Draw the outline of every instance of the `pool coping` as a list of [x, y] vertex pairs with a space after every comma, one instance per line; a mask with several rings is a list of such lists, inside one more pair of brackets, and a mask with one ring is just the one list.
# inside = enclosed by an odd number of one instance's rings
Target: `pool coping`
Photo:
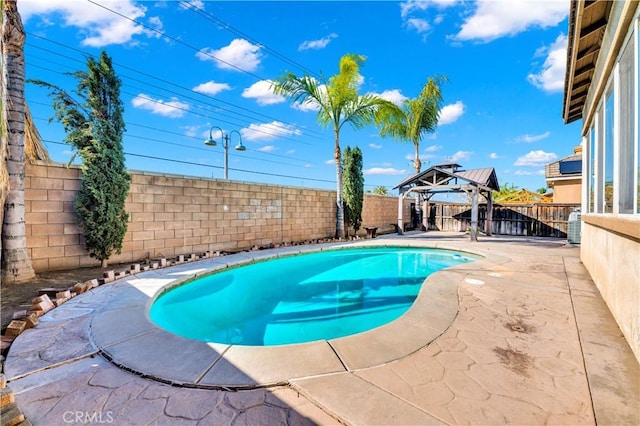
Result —
[[[443, 244], [427, 244], [423, 242], [382, 240], [366, 240], [349, 243], [331, 243], [312, 246], [298, 246], [243, 253], [198, 261], [162, 270], [150, 271], [119, 280], [109, 285], [113, 294], [111, 300], [95, 313], [90, 323], [89, 338], [96, 351], [115, 365], [141, 376], [177, 386], [210, 389], [239, 390], [287, 384], [296, 379], [356, 371], [386, 364], [403, 358], [429, 345], [449, 328], [458, 314], [458, 287], [470, 272], [482, 269], [487, 257], [479, 250], [463, 250]], [[261, 347], [210, 343], [184, 338], [164, 330], [151, 321], [148, 315], [150, 305], [156, 297], [167, 289], [213, 271], [267, 259], [333, 249], [374, 246], [414, 247], [444, 249], [483, 257], [478, 260], [438, 271], [427, 278], [411, 308], [398, 319], [377, 328], [357, 334], [334, 339], [297, 344]]]

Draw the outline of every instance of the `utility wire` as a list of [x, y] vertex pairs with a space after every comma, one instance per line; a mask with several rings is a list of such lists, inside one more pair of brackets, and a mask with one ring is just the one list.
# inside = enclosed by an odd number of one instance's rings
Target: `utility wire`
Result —
[[[279, 119], [226, 102], [206, 94], [195, 92], [209, 99], [226, 104], [231, 105], [235, 107], [252, 113], [275, 121], [270, 124], [277, 128], [281, 128], [284, 130], [290, 130], [279, 124]], [[201, 101], [191, 96], [182, 94], [171, 90], [127, 75], [119, 74], [119, 77], [125, 77], [131, 80], [142, 83], [197, 102]], [[121, 67], [134, 71], [138, 73], [193, 93], [193, 90], [142, 72], [121, 64], [115, 64]], [[312, 143], [304, 142], [281, 135], [272, 133], [259, 129], [253, 129], [253, 131], [294, 141], [298, 143], [311, 145]], [[321, 140], [321, 136], [313, 136], [313, 134], [320, 135], [320, 132], [294, 125], [290, 125], [295, 128], [304, 130], [308, 137]], [[226, 111], [251, 120], [251, 116], [245, 114], [241, 114], [223, 107], [209, 104], [211, 106]], [[55, 70], [36, 64], [31, 64], [31, 66], [47, 71], [61, 74], [65, 74], [63, 71]], [[48, 58], [43, 58], [36, 55], [30, 56], [46, 61], [49, 65], [53, 62]], [[29, 45], [49, 52], [57, 55], [57, 53], [28, 43]], [[80, 60], [59, 54], [58, 55], [71, 60], [82, 62]], [[157, 99], [145, 98], [150, 102], [161, 104]], [[245, 126], [242, 124], [234, 123], [227, 121], [223, 122], [236, 126]], [[179, 109], [181, 108], [172, 105], [163, 104], [169, 107]], [[62, 67], [67, 66], [59, 63], [52, 63]], [[216, 112], [217, 114], [228, 117], [229, 115]], [[133, 96], [138, 96], [133, 94], [129, 93]], [[135, 87], [128, 84], [128, 86]]]
[[286, 56], [271, 48], [265, 44], [241, 31], [209, 12], [195, 4], [190, 2], [181, 0], [179, 3], [183, 8], [188, 9], [210, 21], [215, 23], [228, 31], [244, 38], [260, 46], [283, 61], [293, 65], [303, 71], [312, 76], [319, 77], [319, 75], [310, 70], [303, 65]]
[[[233, 168], [228, 168], [228, 170], [252, 174], [294, 179], [300, 180], [301, 179], [305, 180], [335, 184], [335, 181], [298, 176], [295, 176], [280, 174], [241, 169]], [[150, 159], [170, 162], [180, 164], [186, 164], [210, 168], [223, 169], [223, 166], [210, 165], [201, 163], [192, 162], [190, 161], [179, 160], [134, 153], [124, 152], [125, 155], [130, 156]], [[43, 139], [43, 142], [61, 145], [66, 145], [66, 143]]]
[[157, 29], [140, 22], [108, 7], [92, 0], [87, 0], [87, 1], [108, 11], [138, 25], [163, 37], [165, 37], [175, 42], [194, 50], [199, 53], [209, 57], [230, 67], [239, 71], [255, 77], [259, 81], [264, 79], [264, 78], [250, 71], [244, 69], [221, 59], [202, 49], [200, 49], [178, 38], [169, 35]]
[[[207, 148], [174, 142], [167, 141], [133, 134], [126, 132], [125, 136], [128, 138], [138, 139], [167, 145], [178, 146], [184, 148], [211, 153], [213, 148]], [[308, 160], [292, 158], [288, 156], [280, 155], [248, 148], [247, 151], [261, 154], [271, 156], [284, 158], [291, 161], [301, 162], [307, 164]], [[298, 164], [293, 164], [290, 162], [285, 162], [252, 157], [252, 160], [272, 163], [277, 164], [281, 164], [292, 167], [303, 167]], [[201, 143], [201, 139], [196, 137], [183, 135], [178, 133], [173, 133], [179, 136], [196, 140]], [[157, 130], [149, 126], [141, 125], [137, 125], [133, 123], [127, 123], [127, 126], [131, 125], [146, 128]], [[49, 120], [37, 116], [32, 117], [36, 120], [48, 121]], [[40, 102], [31, 102], [37, 104], [48, 105]]]

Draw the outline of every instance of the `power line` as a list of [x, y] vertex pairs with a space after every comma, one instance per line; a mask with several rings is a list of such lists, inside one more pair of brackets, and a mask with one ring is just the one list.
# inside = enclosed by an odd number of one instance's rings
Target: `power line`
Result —
[[[185, 46], [239, 71], [243, 72], [261, 80], [267, 80], [252, 72], [233, 65], [215, 56], [204, 50], [199, 49], [181, 40], [149, 26], [98, 3], [92, 0], [87, 0], [91, 3], [132, 22], [148, 30], [156, 33], [181, 45]], [[252, 39], [243, 33], [211, 14], [196, 6], [189, 5], [192, 10], [197, 9], [200, 11], [200, 15], [210, 20], [221, 23], [225, 28], [240, 34], [247, 38]], [[262, 172], [237, 169], [230, 169], [233, 170], [258, 174], [291, 178], [312, 180], [335, 183], [335, 181], [313, 179]], [[199, 93], [190, 89], [178, 85], [174, 83], [139, 71], [123, 65], [118, 65], [125, 68], [166, 83], [173, 87], [181, 88], [190, 92]], [[262, 46], [267, 50], [279, 58], [296, 66], [306, 70], [303, 66], [271, 49], [263, 45]], [[198, 93], [200, 95], [208, 97], [213, 100], [225, 103], [239, 109], [247, 110], [253, 114], [265, 115], [236, 105], [222, 101], [209, 95]], [[124, 153], [128, 155], [182, 163], [184, 161], [167, 159], [131, 153]], [[91, 56], [79, 50], [69, 46], [49, 40], [43, 37], [38, 37], [40, 38], [80, 52], [87, 56]], [[176, 93], [166, 88], [143, 82], [153, 87], [156, 87], [171, 93]], [[198, 113], [194, 111], [184, 111], [208, 118], [205, 114]], [[159, 102], [151, 98], [146, 98], [150, 102]], [[189, 163], [206, 167], [211, 167], [206, 165], [195, 163]], [[131, 80], [138, 81], [142, 81], [129, 76]], [[249, 118], [247, 115], [238, 114], [238, 115]], [[264, 154], [271, 154], [260, 151], [255, 151]], [[149, 138], [139, 137], [143, 139], [151, 139]], [[133, 134], [128, 136], [135, 137]], [[224, 109], [218, 106], [214, 107]], [[229, 111], [237, 114], [235, 111]]]
[[[196, 93], [207, 98], [251, 113], [275, 121], [269, 124], [278, 129], [288, 130], [287, 128], [277, 123], [281, 120], [276, 118], [221, 100], [210, 95], [195, 92], [191, 89], [185, 87], [149, 74], [134, 69], [125, 65], [116, 63], [120, 67], [133, 71], [142, 75], [162, 82], [187, 91], [191, 93]], [[123, 74], [119, 73], [119, 77], [124, 77], [168, 92], [196, 102], [201, 102], [192, 96], [182, 94], [164, 87], [148, 83], [148, 82]], [[271, 133], [260, 129], [252, 129], [252, 131], [293, 141], [299, 143], [311, 145], [310, 143], [294, 139], [278, 134]], [[316, 139], [321, 139], [321, 137], [312, 135], [322, 135], [317, 131], [294, 125], [290, 125], [294, 128], [305, 130], [307, 136]], [[28, 45], [48, 52], [76, 62], [83, 62], [77, 59], [72, 58], [44, 48], [27, 43]], [[208, 104], [211, 106], [237, 115], [252, 120], [251, 116], [239, 113], [217, 105]], [[182, 108], [172, 105], [168, 105], [151, 98], [145, 98], [150, 102], [166, 105], [171, 108], [182, 110], [191, 113], [190, 110]], [[62, 74], [66, 74], [60, 71], [51, 69], [37, 64], [31, 64], [31, 66], [47, 71]], [[53, 62], [48, 58], [44, 58], [34, 55], [30, 56], [44, 60], [49, 64]], [[234, 126], [244, 126], [244, 125], [227, 121], [219, 120]], [[229, 115], [216, 112], [215, 113], [222, 116], [229, 117]], [[61, 44], [71, 49], [78, 50], [73, 47]], [[60, 66], [67, 66], [59, 63], [53, 63]], [[43, 37], [37, 36], [47, 41], [51, 41]], [[126, 85], [135, 88], [137, 87], [129, 84]], [[137, 95], [130, 93], [126, 93], [136, 97]], [[56, 45], [61, 43], [53, 41]], [[203, 114], [198, 115], [205, 116]]]
[[[146, 136], [136, 135], [126, 132], [125, 137], [130, 138], [143, 140], [155, 143], [159, 143], [167, 145], [171, 145], [209, 153], [213, 152], [212, 148], [206, 148], [199, 146], [195, 146], [162, 140], [155, 138], [151, 138]], [[292, 158], [287, 156], [280, 155], [262, 151], [249, 148], [246, 151], [258, 153], [262, 155], [266, 155], [284, 158], [288, 160], [301, 162], [305, 164], [309, 162], [308, 160]], [[293, 164], [290, 162], [285, 162], [252, 157], [252, 160], [286, 165], [292, 167], [302, 167], [298, 164]], [[133, 123], [127, 123], [127, 126], [131, 125], [156, 130], [162, 130], [160, 129], [156, 129], [149, 126], [141, 125]], [[194, 139], [201, 143], [201, 139], [192, 136], [188, 136], [173, 132], [175, 134], [187, 138]], [[49, 120], [34, 115], [33, 119], [38, 120], [47, 121]], [[33, 102], [31, 103], [46, 105], [48, 105], [40, 102]]]
[[[335, 184], [335, 181], [305, 177], [288, 175], [251, 170], [232, 168], [228, 168], [228, 170], [252, 174], [284, 178], [297, 179], [297, 180], [301, 179], [311, 181], [329, 183]], [[182, 160], [179, 160], [134, 153], [124, 152], [125, 155], [130, 156], [150, 159], [170, 162], [180, 164], [185, 164], [218, 169], [223, 169], [223, 166], [218, 166]], [[43, 139], [43, 142], [61, 145], [66, 145], [66, 143]]]
[[179, 0], [179, 3], [182, 7], [187, 8], [205, 18], [217, 24], [226, 30], [242, 37], [258, 45], [282, 60], [295, 66], [310, 75], [318, 77], [318, 75], [301, 64], [286, 56], [271, 48], [264, 43], [259, 41], [234, 27], [211, 13], [191, 2]]
[[164, 32], [140, 22], [121, 13], [92, 0], [87, 0], [87, 1], [108, 11], [138, 25], [163, 37], [165, 37], [175, 42], [185, 46], [211, 58], [241, 72], [248, 74], [260, 80], [266, 79], [250, 71], [244, 69], [221, 59], [186, 42], [178, 38], [168, 35]]

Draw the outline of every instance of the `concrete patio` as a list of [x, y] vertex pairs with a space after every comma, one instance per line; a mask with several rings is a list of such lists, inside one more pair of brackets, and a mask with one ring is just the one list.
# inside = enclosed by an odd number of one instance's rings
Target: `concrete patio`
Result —
[[80, 295], [42, 317], [38, 326], [21, 334], [13, 344], [5, 364], [5, 374], [19, 406], [33, 425], [53, 425], [74, 423], [153, 424], [507, 424], [640, 425], [640, 367], [579, 258], [579, 248], [556, 239], [517, 237], [491, 237], [472, 244], [462, 233], [416, 232], [402, 236], [388, 235], [355, 243], [359, 245], [381, 244], [444, 248], [478, 254], [485, 258], [430, 275], [413, 307], [402, 318], [375, 330], [344, 338], [298, 345], [262, 347], [210, 344], [184, 339], [161, 330], [147, 318], [147, 310], [153, 296], [162, 289], [199, 274], [256, 259], [327, 248], [341, 244], [303, 246], [242, 253], [135, 274]]

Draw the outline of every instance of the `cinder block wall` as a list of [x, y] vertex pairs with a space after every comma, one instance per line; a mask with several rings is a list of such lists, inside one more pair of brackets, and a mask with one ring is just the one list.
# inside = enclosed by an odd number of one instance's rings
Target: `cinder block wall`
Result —
[[[121, 254], [112, 257], [109, 262], [116, 263], [137, 262], [148, 258], [171, 257], [209, 251], [232, 251], [283, 243], [328, 238], [335, 234], [335, 191], [220, 180], [144, 172], [131, 171], [132, 181], [126, 205], [130, 218]], [[98, 265], [97, 261], [87, 255], [81, 230], [76, 224], [74, 197], [80, 186], [80, 168], [56, 163], [28, 165], [25, 178], [25, 199], [27, 243], [34, 269], [38, 272]], [[364, 196], [363, 225], [384, 226], [397, 222], [397, 197]], [[405, 208], [408, 221], [409, 209]]]
[[[378, 233], [395, 232], [396, 226], [398, 222], [398, 196], [365, 195], [363, 202], [362, 226], [357, 235], [366, 235], [365, 226], [373, 226], [378, 227]], [[405, 229], [408, 229], [410, 222], [411, 207], [412, 199], [405, 199], [403, 202], [403, 221], [405, 225]]]

